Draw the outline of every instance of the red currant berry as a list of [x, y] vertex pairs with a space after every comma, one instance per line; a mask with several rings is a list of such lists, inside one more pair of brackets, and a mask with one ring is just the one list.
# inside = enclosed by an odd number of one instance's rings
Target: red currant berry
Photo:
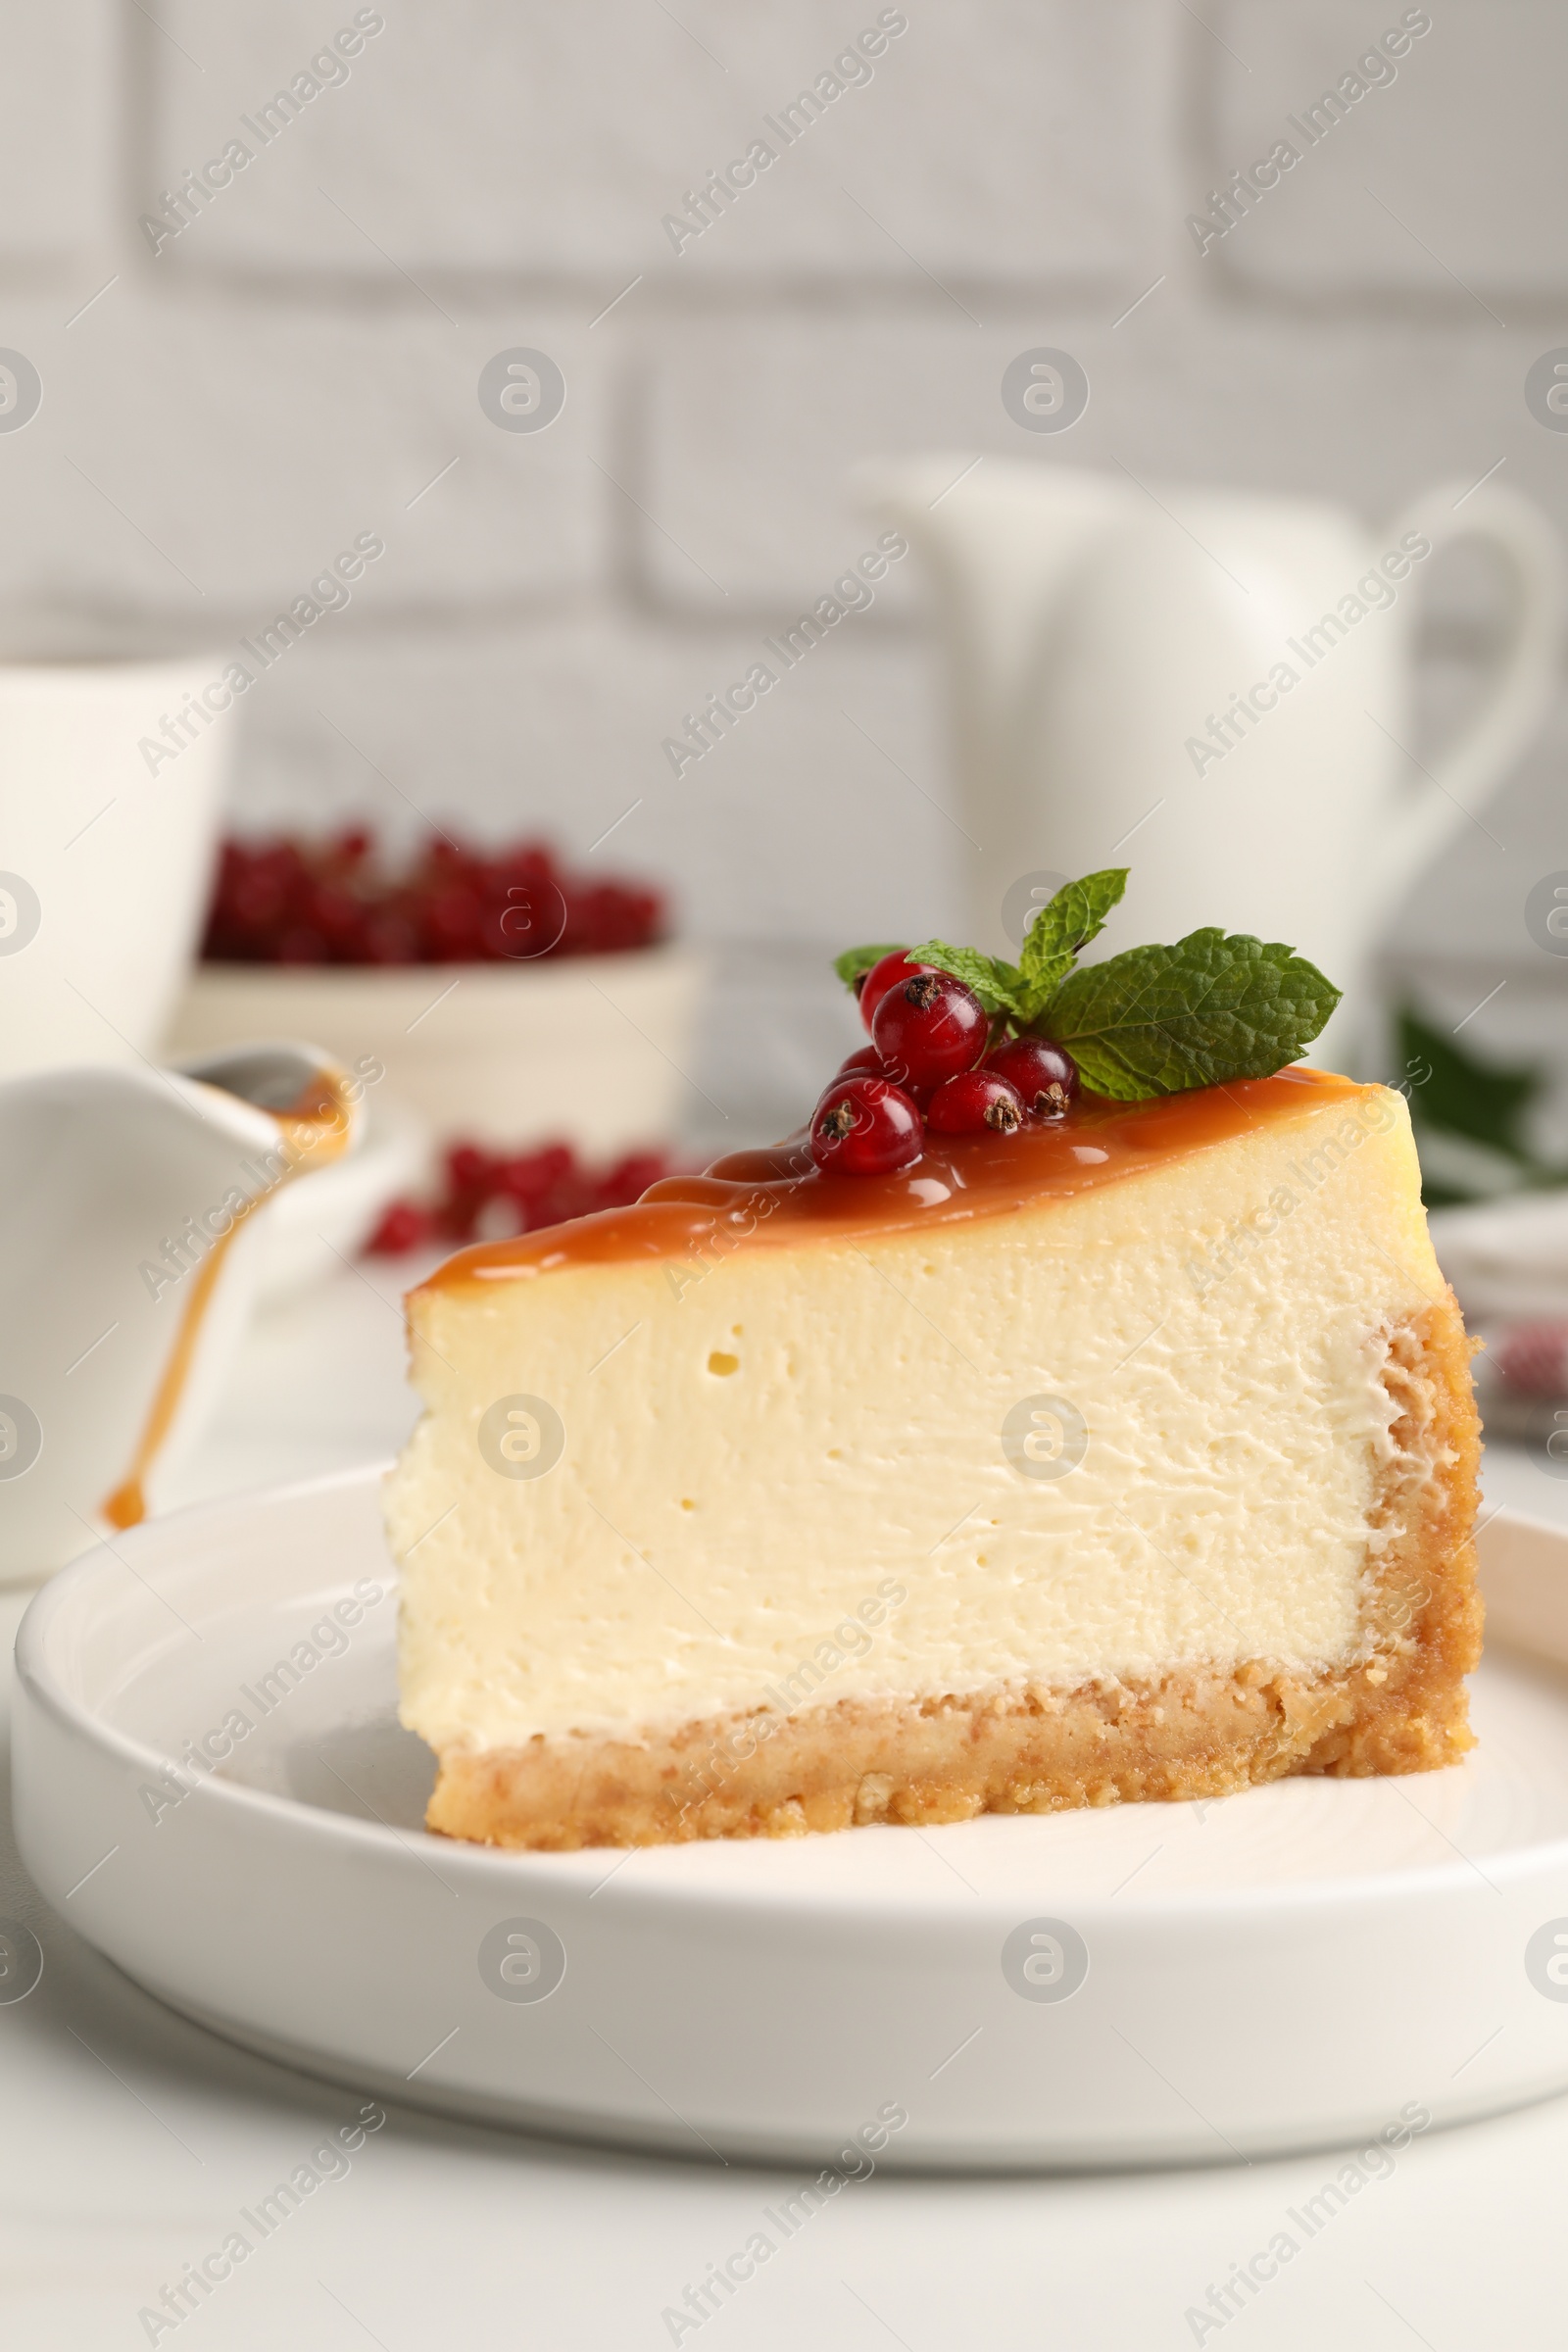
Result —
[[867, 1031], [871, 1030], [876, 1010], [886, 993], [897, 983], [935, 968], [912, 960], [901, 950], [895, 950], [867, 971], [857, 984], [858, 999], [862, 1019]]
[[1024, 1106], [1013, 1085], [989, 1067], [966, 1071], [945, 1081], [933, 1095], [926, 1112], [927, 1123], [934, 1132], [956, 1135], [989, 1131], [1006, 1135], [1015, 1134], [1024, 1123]]
[[853, 1077], [863, 1076], [883, 1077], [888, 1075], [881, 1056], [873, 1046], [867, 1046], [853, 1053], [843, 1061], [835, 1075], [834, 1083]]
[[962, 982], [948, 974], [934, 971], [920, 974], [884, 994], [873, 1021], [873, 1042], [887, 1064], [904, 1068], [916, 1085], [933, 1085], [974, 1066], [983, 1055], [990, 1025], [979, 1001]]
[[1040, 1118], [1059, 1118], [1079, 1090], [1080, 1078], [1076, 1063], [1061, 1047], [1035, 1037], [1014, 1037], [986, 1059], [985, 1068], [1006, 1079], [1016, 1090], [1028, 1111]]
[[877, 1077], [863, 1076], [833, 1084], [824, 1095], [812, 1119], [810, 1150], [817, 1166], [825, 1172], [858, 1176], [888, 1175], [915, 1163], [922, 1154], [922, 1130], [919, 1109], [905, 1093]]
[[426, 1243], [433, 1235], [433, 1221], [426, 1207], [407, 1200], [397, 1199], [387, 1206], [366, 1248], [369, 1254], [400, 1255]]
[[908, 1096], [923, 1111], [933, 1091], [930, 1085], [918, 1085], [911, 1079], [905, 1063], [887, 1061], [872, 1045], [850, 1055], [836, 1073], [834, 1083], [851, 1077], [870, 1076], [883, 1078]]

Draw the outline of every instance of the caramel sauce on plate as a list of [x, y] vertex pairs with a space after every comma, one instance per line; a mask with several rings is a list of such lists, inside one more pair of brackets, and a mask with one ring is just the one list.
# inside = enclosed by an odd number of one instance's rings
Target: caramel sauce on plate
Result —
[[1056, 1123], [1030, 1123], [1013, 1135], [927, 1136], [925, 1153], [914, 1165], [888, 1177], [826, 1176], [813, 1166], [805, 1130], [780, 1145], [724, 1155], [703, 1173], [658, 1181], [633, 1206], [604, 1211], [524, 1236], [465, 1249], [436, 1269], [419, 1291], [441, 1292], [598, 1263], [691, 1256], [707, 1242], [762, 1246], [900, 1230], [911, 1231], [1013, 1211], [1050, 1199], [1067, 1199], [1152, 1169], [1315, 1105], [1354, 1098], [1366, 1090], [1338, 1075], [1296, 1066], [1265, 1079], [1239, 1081], [1135, 1104], [1083, 1095]]
[[117, 1530], [137, 1525], [146, 1515], [145, 1481], [168, 1436], [188, 1379], [204, 1318], [229, 1248], [246, 1217], [297, 1175], [335, 1159], [346, 1149], [352, 1126], [338, 1074], [325, 1069], [315, 1076], [299, 1098], [285, 1109], [269, 1111], [280, 1131], [280, 1146], [289, 1163], [281, 1175], [235, 1214], [227, 1232], [220, 1236], [197, 1268], [173, 1344], [125, 1478], [101, 1506], [102, 1516]]

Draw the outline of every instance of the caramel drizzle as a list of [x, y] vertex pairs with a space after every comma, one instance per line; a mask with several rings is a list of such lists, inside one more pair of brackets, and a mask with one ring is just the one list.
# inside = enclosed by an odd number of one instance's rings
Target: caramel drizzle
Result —
[[245, 1220], [309, 1166], [326, 1165], [346, 1150], [352, 1126], [342, 1078], [336, 1071], [322, 1071], [287, 1110], [268, 1113], [278, 1127], [287, 1163], [282, 1173], [234, 1213], [229, 1229], [217, 1240], [196, 1270], [175, 1337], [126, 1476], [101, 1506], [101, 1516], [118, 1531], [136, 1525], [146, 1516], [145, 1485], [157, 1456], [167, 1441], [187, 1384], [205, 1316], [230, 1246]]

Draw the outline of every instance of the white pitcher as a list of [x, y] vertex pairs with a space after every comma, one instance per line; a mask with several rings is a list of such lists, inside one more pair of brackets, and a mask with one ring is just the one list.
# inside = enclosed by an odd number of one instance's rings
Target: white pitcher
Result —
[[248, 1046], [175, 1073], [144, 1067], [65, 1067], [0, 1081], [0, 1586], [34, 1580], [87, 1547], [103, 1530], [131, 1524], [157, 1502], [157, 1482], [195, 1433], [212, 1400], [253, 1289], [269, 1202], [281, 1185], [337, 1156], [353, 1140], [360, 1088], [313, 1048], [288, 1045]]
[[[1539, 727], [1558, 684], [1565, 575], [1556, 535], [1536, 508], [1498, 484], [1438, 486], [1377, 529], [1330, 503], [1163, 486], [1024, 461], [930, 457], [866, 466], [858, 480], [870, 506], [905, 533], [927, 564], [945, 655], [961, 824], [975, 843], [966, 859], [967, 937], [995, 952], [1015, 954], [1030, 906], [1058, 877], [1122, 863], [1132, 868], [1126, 904], [1091, 956], [1210, 924], [1285, 941], [1318, 963], [1347, 995], [1316, 1054], [1352, 1060], [1366, 1032], [1368, 965], [1379, 929], [1421, 867], [1453, 835], [1470, 830], [1486, 854], [1485, 804]], [[1501, 557], [1514, 594], [1507, 645], [1487, 695], [1456, 740], [1417, 764], [1412, 713], [1412, 637], [1424, 582], [1441, 546], [1477, 537]]]

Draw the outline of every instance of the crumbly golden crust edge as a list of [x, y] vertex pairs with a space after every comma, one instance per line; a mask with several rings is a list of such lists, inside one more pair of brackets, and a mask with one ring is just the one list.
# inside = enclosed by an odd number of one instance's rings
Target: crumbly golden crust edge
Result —
[[893, 1702], [850, 1699], [783, 1717], [760, 1710], [626, 1742], [594, 1737], [537, 1738], [516, 1748], [444, 1751], [425, 1821], [431, 1831], [468, 1840], [532, 1851], [644, 1845], [730, 1837], [788, 1836], [876, 1822], [921, 1826], [997, 1813], [1038, 1813], [1126, 1801], [1214, 1796], [1297, 1773], [1354, 1777], [1433, 1770], [1455, 1761], [1472, 1745], [1463, 1678], [1480, 1657], [1481, 1626], [1474, 1537], [1481, 1441], [1462, 1319], [1450, 1292], [1390, 1335], [1387, 1382], [1398, 1407], [1373, 1519], [1377, 1547], [1368, 1566], [1361, 1647], [1347, 1665], [1313, 1678], [1259, 1660], [1232, 1667], [1183, 1666], [1158, 1677]]

